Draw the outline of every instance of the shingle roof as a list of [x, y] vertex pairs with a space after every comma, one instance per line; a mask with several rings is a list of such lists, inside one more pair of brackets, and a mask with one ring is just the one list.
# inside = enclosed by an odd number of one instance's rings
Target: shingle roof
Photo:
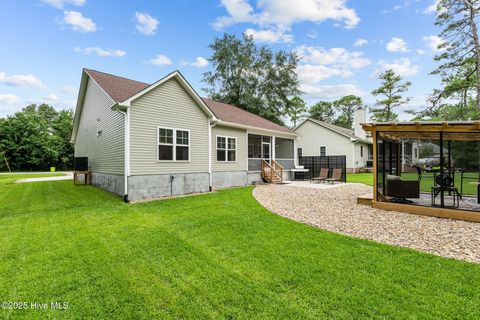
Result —
[[[274, 123], [259, 116], [246, 111], [238, 107], [206, 98], [202, 98], [202, 99], [210, 110], [214, 113], [217, 118], [223, 121], [235, 124], [261, 128], [289, 133], [294, 133], [287, 128]], [[121, 102], [131, 97], [150, 86], [150, 84], [129, 79], [90, 69], [84, 69], [115, 102]]]
[[287, 132], [292, 133], [288, 128], [282, 126], [265, 119], [259, 116], [232, 105], [206, 98], [202, 98], [207, 105], [218, 118], [223, 121], [237, 124], [249, 126], [262, 128], [271, 130]]
[[148, 87], [149, 84], [117, 76], [94, 70], [88, 69], [84, 69], [98, 84], [115, 102], [120, 102], [125, 100]]
[[337, 131], [344, 135], [357, 140], [363, 141], [367, 143], [372, 143], [369, 141], [356, 136], [354, 133], [355, 131], [352, 129], [350, 129], [339, 126], [322, 121], [314, 119], [308, 118], [308, 120], [328, 128], [334, 131]]

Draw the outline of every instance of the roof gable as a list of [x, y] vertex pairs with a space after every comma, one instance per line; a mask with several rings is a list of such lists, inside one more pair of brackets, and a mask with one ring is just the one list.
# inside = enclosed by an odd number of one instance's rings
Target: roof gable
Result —
[[330, 130], [337, 133], [350, 139], [361, 141], [370, 144], [371, 142], [362, 138], [355, 136], [354, 131], [353, 129], [350, 129], [342, 127], [332, 124], [310, 118], [307, 118], [303, 121], [293, 130], [295, 131], [302, 125], [307, 121], [309, 121], [315, 124]]

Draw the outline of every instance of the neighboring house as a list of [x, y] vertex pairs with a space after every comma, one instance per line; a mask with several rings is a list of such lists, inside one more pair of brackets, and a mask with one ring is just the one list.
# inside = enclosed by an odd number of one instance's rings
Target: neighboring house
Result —
[[360, 124], [366, 122], [365, 115], [365, 109], [359, 108], [355, 111], [353, 125], [355, 129], [348, 129], [324, 122], [309, 118], [305, 119], [293, 130], [301, 135], [297, 146], [298, 150], [297, 152], [299, 156], [317, 156], [346, 155], [346, 165], [349, 172], [357, 171], [362, 168], [373, 167], [372, 159], [373, 151], [371, 138], [367, 136]]
[[294, 166], [297, 134], [284, 127], [234, 106], [200, 97], [177, 70], [153, 84], [139, 82], [89, 69], [83, 69], [73, 128], [72, 141], [75, 146], [75, 157], [87, 157], [92, 175], [92, 183], [102, 188], [123, 196], [128, 200], [189, 193], [206, 192], [213, 189], [247, 185], [260, 180], [262, 159], [275, 160], [283, 166], [287, 175]]

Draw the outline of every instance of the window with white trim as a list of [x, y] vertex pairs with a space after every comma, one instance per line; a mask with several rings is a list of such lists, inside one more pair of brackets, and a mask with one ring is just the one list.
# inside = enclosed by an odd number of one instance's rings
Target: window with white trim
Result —
[[237, 142], [235, 137], [217, 136], [217, 162], [235, 162], [236, 160], [236, 150]]
[[158, 161], [189, 161], [189, 131], [187, 130], [164, 128], [158, 128]]
[[326, 156], [326, 148], [325, 146], [321, 146], [320, 149], [320, 156]]

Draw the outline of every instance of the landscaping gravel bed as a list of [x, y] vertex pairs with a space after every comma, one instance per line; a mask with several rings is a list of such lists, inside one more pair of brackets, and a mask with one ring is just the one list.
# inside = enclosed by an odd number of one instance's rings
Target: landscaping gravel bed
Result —
[[315, 189], [282, 185], [263, 185], [255, 187], [253, 194], [257, 201], [269, 210], [281, 216], [330, 231], [356, 237], [419, 250], [445, 257], [480, 263], [480, 223], [438, 218], [376, 209], [356, 203], [356, 197], [371, 192], [371, 187], [360, 184], [349, 184], [343, 186], [327, 189]]

